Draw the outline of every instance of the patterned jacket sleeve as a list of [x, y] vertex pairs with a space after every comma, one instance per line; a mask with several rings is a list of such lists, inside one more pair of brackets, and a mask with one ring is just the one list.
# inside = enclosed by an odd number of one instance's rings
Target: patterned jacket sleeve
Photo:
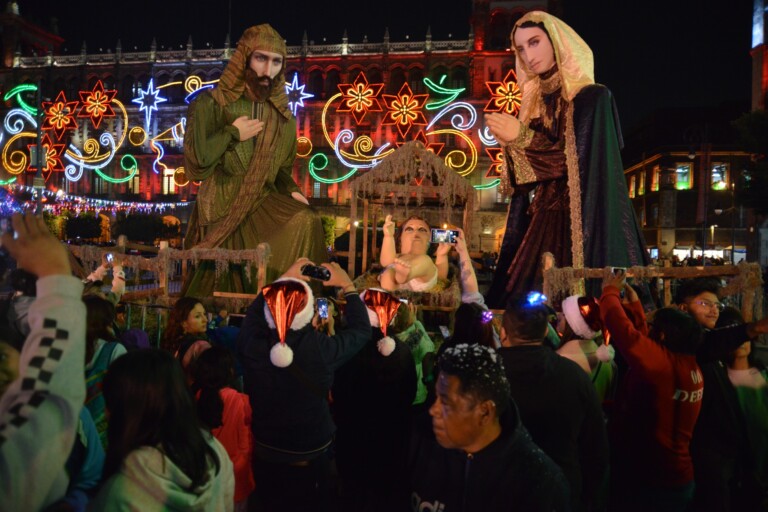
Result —
[[19, 361], [19, 378], [11, 384], [0, 400], [0, 503], [4, 510], [39, 510], [65, 495], [67, 484], [64, 466], [72, 448], [77, 429], [79, 414], [85, 399], [84, 364], [85, 324], [85, 307], [81, 300], [83, 286], [79, 280], [71, 276], [55, 275], [41, 278], [37, 283], [37, 298], [29, 310], [30, 333], [25, 342]]

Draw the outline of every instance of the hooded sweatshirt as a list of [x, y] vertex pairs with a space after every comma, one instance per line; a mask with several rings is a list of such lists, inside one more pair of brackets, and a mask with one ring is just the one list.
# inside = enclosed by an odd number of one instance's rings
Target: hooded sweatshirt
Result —
[[191, 480], [177, 466], [156, 447], [145, 446], [131, 452], [125, 459], [119, 472], [110, 478], [104, 485], [92, 503], [91, 510], [118, 512], [127, 511], [138, 512], [183, 511], [188, 512], [201, 511], [232, 511], [234, 507], [234, 486], [233, 465], [224, 447], [213, 437], [204, 432], [205, 438], [216, 454], [219, 461], [218, 472], [214, 466], [209, 467], [209, 479], [194, 493], [189, 491]]

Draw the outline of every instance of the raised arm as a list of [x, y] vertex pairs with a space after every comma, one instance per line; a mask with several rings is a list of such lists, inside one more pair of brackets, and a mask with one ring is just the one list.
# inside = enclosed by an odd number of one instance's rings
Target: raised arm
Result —
[[394, 237], [395, 233], [395, 224], [392, 220], [392, 215], [386, 215], [383, 227], [383, 238], [380, 256], [380, 264], [385, 267], [393, 263], [397, 254], [396, 250]]

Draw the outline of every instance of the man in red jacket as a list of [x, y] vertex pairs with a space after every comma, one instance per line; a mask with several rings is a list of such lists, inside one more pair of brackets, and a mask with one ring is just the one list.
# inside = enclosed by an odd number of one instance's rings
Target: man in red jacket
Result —
[[[600, 307], [602, 319], [614, 345], [628, 363], [629, 368], [616, 400], [617, 405], [609, 429], [612, 449], [613, 499], [617, 511], [684, 511], [694, 492], [693, 469], [689, 449], [692, 432], [701, 407], [704, 383], [695, 355], [702, 336], [702, 329], [691, 316], [674, 308], [664, 308], [657, 311], [649, 332], [642, 306], [636, 293], [625, 281], [624, 272], [604, 278]], [[627, 296], [624, 300], [619, 297], [622, 288]]]

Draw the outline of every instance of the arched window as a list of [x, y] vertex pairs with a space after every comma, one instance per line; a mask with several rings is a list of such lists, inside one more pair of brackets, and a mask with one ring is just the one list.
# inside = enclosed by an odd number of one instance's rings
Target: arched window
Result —
[[396, 67], [391, 70], [390, 75], [390, 79], [389, 83], [386, 88], [389, 94], [397, 94], [402, 86], [406, 81], [405, 70], [401, 67]]
[[307, 88], [308, 92], [314, 95], [315, 99], [322, 99], [324, 90], [324, 82], [323, 73], [321, 69], [316, 69], [310, 72]]
[[338, 69], [333, 68], [327, 71], [326, 75], [325, 84], [325, 97], [326, 99], [331, 97], [335, 94], [339, 92], [338, 87], [339, 82], [340, 84], [340, 74]]
[[414, 93], [421, 94], [427, 90], [423, 81], [424, 77], [423, 68], [410, 68], [408, 77], [411, 89]]

